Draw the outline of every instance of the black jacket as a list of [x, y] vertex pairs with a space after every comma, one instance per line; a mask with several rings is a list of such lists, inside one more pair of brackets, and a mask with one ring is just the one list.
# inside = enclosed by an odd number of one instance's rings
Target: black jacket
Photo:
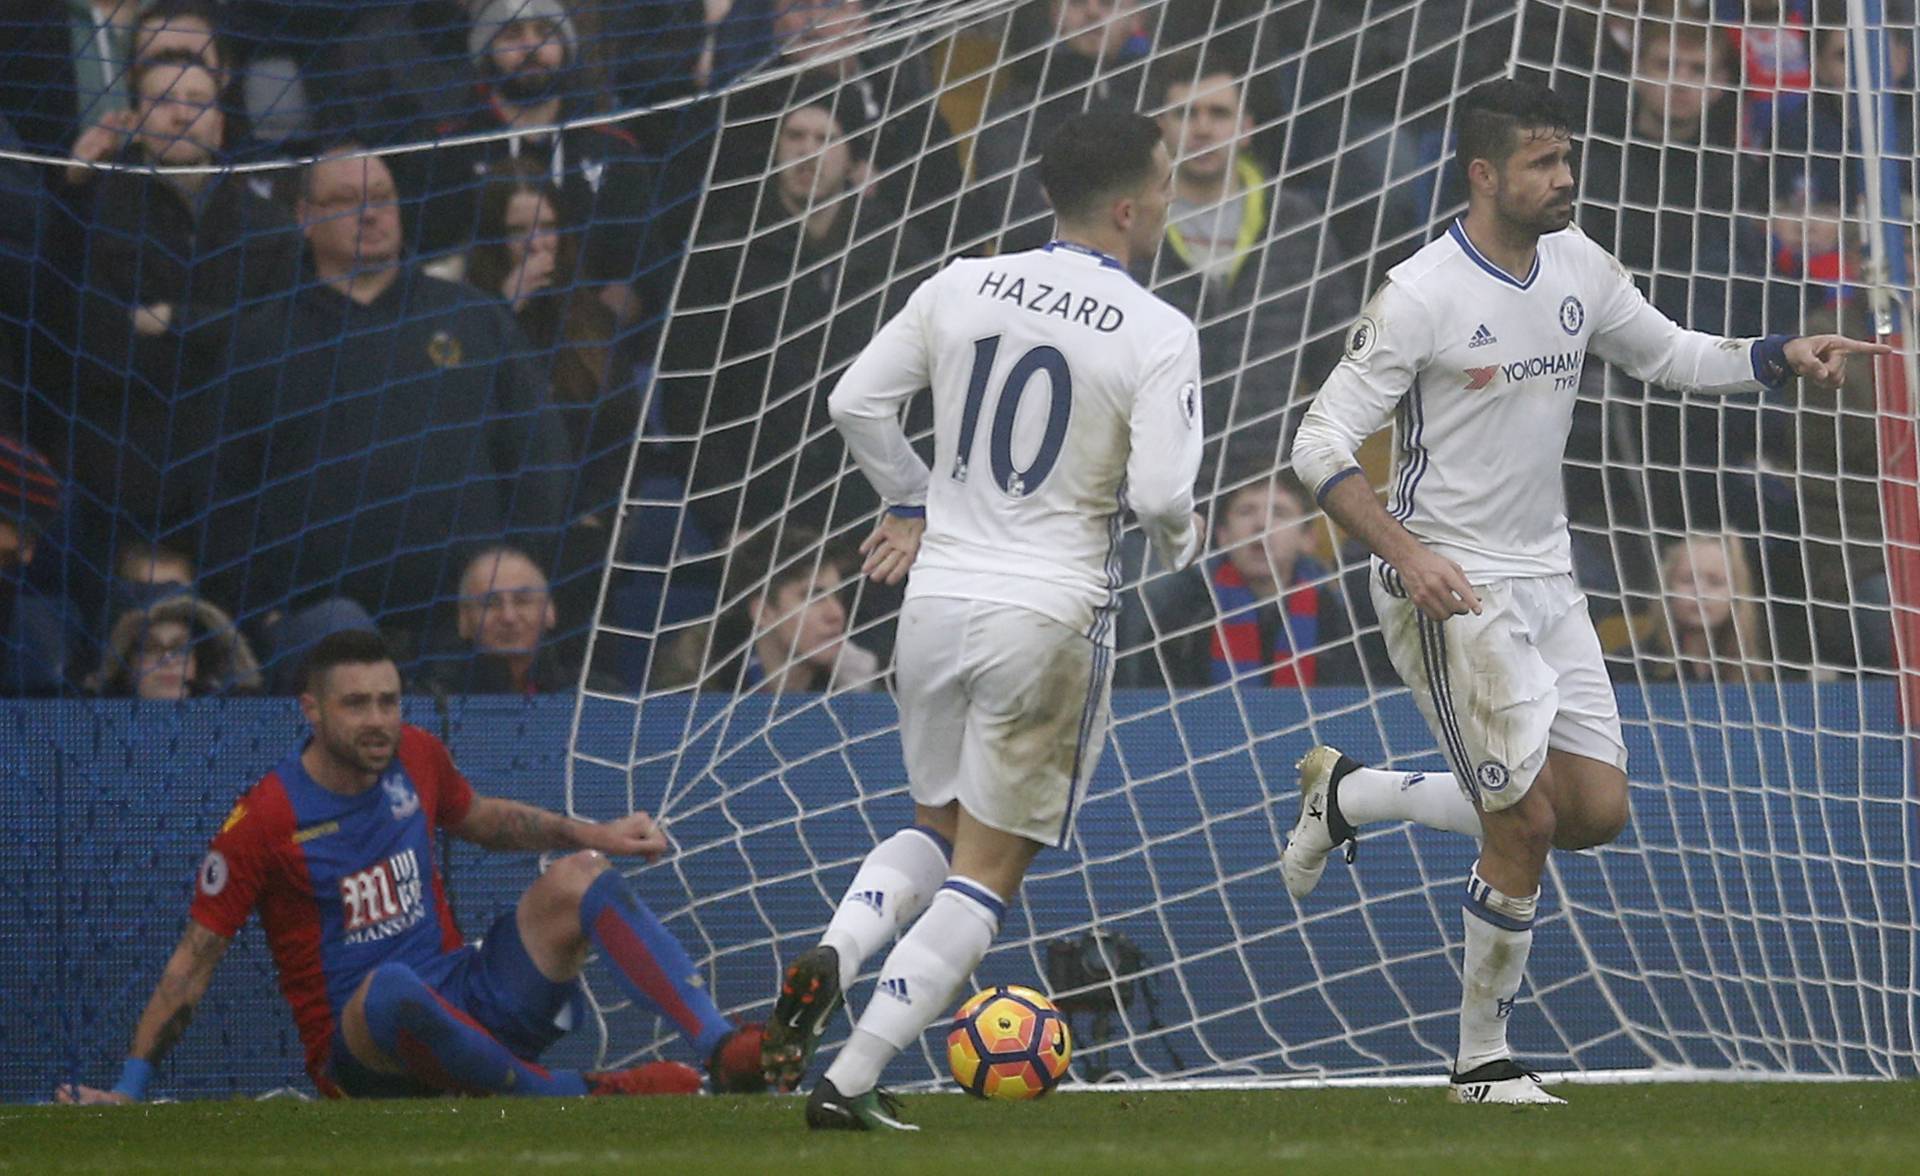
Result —
[[[216, 436], [218, 413], [209, 408], [227, 374], [234, 331], [244, 315], [290, 293], [299, 273], [300, 238], [290, 215], [249, 188], [243, 177], [215, 177], [194, 197], [158, 177], [135, 172], [109, 172], [97, 178], [94, 212], [84, 244], [86, 277], [79, 328], [83, 361], [76, 410], [85, 427], [74, 430], [75, 478], [166, 529], [201, 510], [208, 490], [203, 452]], [[134, 331], [133, 309], [170, 304], [171, 326], [156, 337]]]
[[365, 307], [317, 281], [250, 318], [237, 353], [205, 576], [214, 598], [231, 603], [243, 619], [303, 598], [344, 593], [379, 618], [414, 612], [455, 596], [464, 561], [477, 545], [512, 541], [547, 566], [569, 508], [572, 470], [564, 432], [551, 412], [545, 387], [527, 360], [528, 345], [501, 302], [471, 287], [407, 270], [381, 296]]
[[[671, 433], [702, 436], [689, 473], [695, 508], [710, 535], [732, 534], [737, 510], [748, 524], [784, 513], [818, 527], [827, 520], [827, 499], [838, 493], [834, 519], [876, 504], [863, 478], [839, 478], [846, 454], [826, 414], [826, 397], [841, 371], [932, 270], [935, 254], [910, 224], [902, 225], [893, 207], [876, 196], [845, 200], [841, 217], [826, 238], [815, 242], [770, 190], [753, 223], [723, 222], [712, 229], [715, 245], [692, 253], [675, 318], [669, 327], [659, 386], [663, 418]], [[724, 489], [749, 477], [743, 493]]]

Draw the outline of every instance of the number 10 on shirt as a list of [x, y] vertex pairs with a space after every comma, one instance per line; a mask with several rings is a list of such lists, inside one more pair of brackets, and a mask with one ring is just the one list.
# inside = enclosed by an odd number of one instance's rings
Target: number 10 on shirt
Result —
[[[1072, 379], [1065, 356], [1053, 346], [1041, 345], [1029, 350], [1016, 362], [1003, 383], [995, 405], [989, 442], [989, 463], [995, 483], [1008, 495], [1018, 498], [1035, 492], [1052, 470], [1062, 450], [1072, 410]], [[951, 478], [966, 482], [984, 402], [1002, 337], [995, 335], [974, 341], [974, 358]], [[1042, 439], [1030, 464], [1024, 469], [1016, 468], [1012, 449], [1016, 416], [1034, 375], [1046, 373], [1051, 389]]]

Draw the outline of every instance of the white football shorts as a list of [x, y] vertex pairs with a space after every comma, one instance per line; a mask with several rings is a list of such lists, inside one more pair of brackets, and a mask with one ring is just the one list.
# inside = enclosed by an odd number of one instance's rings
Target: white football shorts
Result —
[[896, 647], [896, 684], [904, 755], [913, 799], [919, 804], [939, 807], [956, 800], [980, 823], [1047, 845], [1065, 845], [1074, 811], [1103, 749], [1109, 722], [1113, 651], [1054, 619], [1021, 607], [949, 597], [910, 597], [901, 610]]
[[1474, 585], [1484, 610], [1434, 622], [1423, 616], [1408, 598], [1394, 570], [1375, 559], [1370, 584], [1388, 652], [1451, 765], [1463, 791], [1484, 811], [1499, 811], [1517, 802], [1531, 787], [1552, 748], [1606, 762], [1624, 771], [1627, 759], [1615, 697], [1584, 595], [1569, 575], [1509, 579]]

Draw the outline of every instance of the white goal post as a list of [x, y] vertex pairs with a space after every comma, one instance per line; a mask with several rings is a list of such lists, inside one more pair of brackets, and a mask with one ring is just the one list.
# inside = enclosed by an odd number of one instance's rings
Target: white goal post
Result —
[[[885, 673], [898, 594], [860, 583], [848, 555], [877, 505], [827, 423], [824, 397], [865, 338], [943, 258], [1047, 239], [1029, 164], [1064, 114], [1101, 102], [1164, 116], [1177, 165], [1227, 157], [1214, 201], [1176, 206], [1176, 237], [1137, 276], [1201, 324], [1210, 444], [1201, 493], [1219, 527], [1236, 492], [1263, 487], [1365, 295], [1462, 207], [1448, 135], [1454, 102], [1476, 83], [1518, 71], [1550, 83], [1568, 107], [1578, 148], [1579, 221], [1681, 323], [1712, 332], [1901, 333], [1914, 171], [1913, 19], [1873, 3], [1783, 4], [1768, 24], [1731, 24], [1718, 4], [1168, 0], [868, 0], [861, 20], [835, 8], [759, 68], [728, 83], [693, 237], [672, 305], [592, 638], [592, 659], [650, 684], [636, 694], [583, 690], [575, 722], [567, 800], [587, 817], [644, 807], [669, 821], [678, 852], [634, 880], [704, 966], [723, 1007], [747, 1019], [766, 1014], [780, 963], [815, 941], [863, 854], [911, 816]], [[1554, 857], [1512, 1038], [1531, 1065], [1581, 1074], [1915, 1075], [1920, 855], [1900, 667], [1917, 657], [1911, 345], [1835, 395], [1689, 400], [1587, 361], [1565, 469], [1578, 572], [1615, 667], [1631, 757], [1633, 820], [1616, 845]], [[1457, 896], [1474, 844], [1407, 825], [1373, 829], [1307, 902], [1288, 898], [1277, 863], [1297, 802], [1293, 763], [1316, 741], [1409, 770], [1442, 763], [1409, 697], [1382, 658], [1357, 559], [1317, 520], [1298, 530], [1292, 579], [1262, 592], [1215, 539], [1199, 579], [1166, 577], [1132, 556], [1113, 734], [1067, 850], [1043, 853], [978, 978], [1046, 987], [1073, 1015], [1078, 1081], [1380, 1080], [1439, 1072], [1453, 1050], [1462, 935]], [[606, 1062], [655, 1049], [665, 1030], [594, 984]], [[943, 1051], [929, 1046], [895, 1063], [900, 1085], [944, 1080]], [[1192, 103], [1222, 93], [1239, 124], [1203, 142]], [[1386, 439], [1367, 469], [1385, 487]], [[1696, 658], [1689, 624], [1713, 634]]]

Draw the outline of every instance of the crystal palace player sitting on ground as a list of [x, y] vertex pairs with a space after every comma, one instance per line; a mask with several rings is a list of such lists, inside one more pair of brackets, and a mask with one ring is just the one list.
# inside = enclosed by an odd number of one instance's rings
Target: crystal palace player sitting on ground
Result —
[[[1628, 818], [1627, 760], [1616, 703], [1584, 597], [1572, 577], [1561, 469], [1582, 366], [1588, 350], [1637, 379], [1689, 393], [1756, 392], [1798, 375], [1829, 387], [1840, 382], [1849, 352], [1889, 350], [1835, 335], [1726, 339], [1680, 328], [1648, 303], [1619, 264], [1572, 225], [1574, 184], [1566, 116], [1551, 91], [1520, 81], [1492, 81], [1472, 90], [1457, 108], [1458, 160], [1470, 190], [1467, 216], [1391, 273], [1352, 331], [1346, 358], [1322, 387], [1294, 442], [1293, 466], [1333, 519], [1373, 550], [1371, 588], [1390, 656], [1454, 768], [1451, 774], [1386, 772], [1365, 768], [1330, 748], [1314, 748], [1301, 763], [1302, 810], [1281, 862], [1288, 890], [1302, 898], [1318, 883], [1328, 852], [1366, 822], [1407, 820], [1484, 839], [1464, 895], [1464, 987], [1451, 1095], [1457, 1102], [1560, 1103], [1512, 1060], [1506, 1032], [1531, 945], [1541, 875], [1550, 848], [1581, 849], [1613, 841]], [[1397, 407], [1399, 432], [1393, 502], [1383, 508], [1352, 455]]]
[[[313, 736], [244, 795], [226, 819], [200, 869], [190, 920], [135, 1030], [130, 1058], [113, 1090], [62, 1087], [60, 1101], [125, 1102], [140, 1099], [154, 1066], [182, 1034], [231, 939], [257, 906], [316, 1086], [328, 1096], [389, 1097], [443, 1093], [538, 1095], [692, 1093], [701, 1085], [697, 1071], [670, 1061], [601, 1074], [543, 1069], [533, 1061], [583, 1015], [582, 965], [596, 948], [630, 996], [670, 1017], [707, 1060], [716, 1090], [758, 1090], [760, 1030], [729, 1025], [706, 994], [685, 952], [601, 853], [659, 857], [669, 845], [660, 827], [644, 812], [597, 825], [474, 792], [435, 737], [401, 722], [399, 673], [377, 634], [350, 630], [324, 638], [309, 656], [302, 705]], [[489, 930], [480, 946], [461, 945], [433, 858], [434, 832], [440, 827], [487, 849], [514, 851], [578, 850], [554, 863]]]

